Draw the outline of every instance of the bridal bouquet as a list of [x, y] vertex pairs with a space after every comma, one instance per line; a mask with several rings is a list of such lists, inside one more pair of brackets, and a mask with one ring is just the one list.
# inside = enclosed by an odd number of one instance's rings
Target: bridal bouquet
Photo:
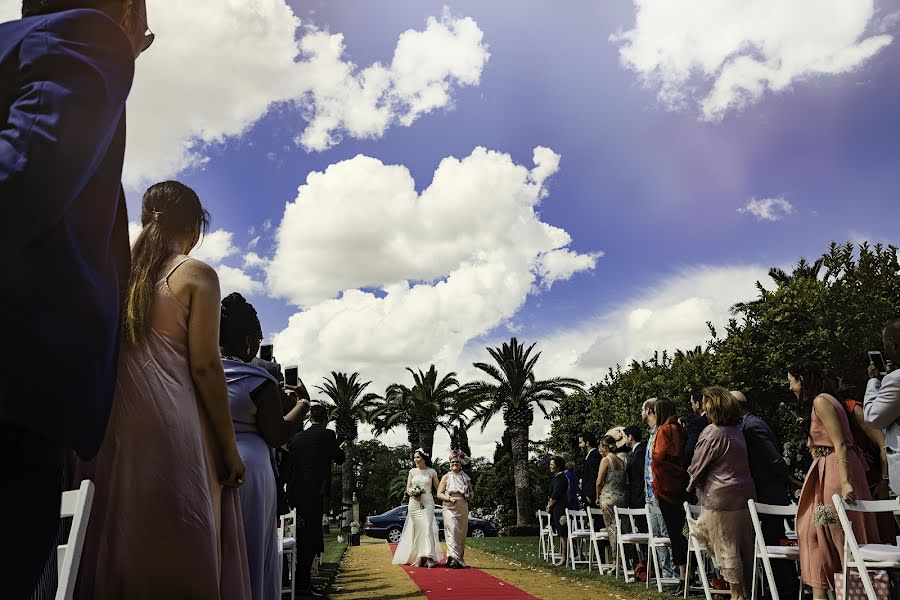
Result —
[[425, 492], [424, 487], [419, 484], [415, 484], [410, 488], [409, 495], [411, 497], [418, 498], [421, 508], [424, 509], [424, 504], [422, 501], [421, 497]]

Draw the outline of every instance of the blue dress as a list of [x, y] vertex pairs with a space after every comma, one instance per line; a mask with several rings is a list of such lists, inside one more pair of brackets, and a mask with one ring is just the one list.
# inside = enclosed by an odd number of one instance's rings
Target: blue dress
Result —
[[246, 467], [244, 483], [239, 489], [253, 600], [280, 600], [280, 583], [278, 576], [277, 528], [278, 524], [276, 486], [272, 460], [272, 450], [259, 432], [256, 422], [257, 407], [249, 395], [267, 381], [277, 381], [263, 369], [249, 364], [223, 358], [222, 363], [225, 371], [231, 414], [236, 436], [237, 448]]

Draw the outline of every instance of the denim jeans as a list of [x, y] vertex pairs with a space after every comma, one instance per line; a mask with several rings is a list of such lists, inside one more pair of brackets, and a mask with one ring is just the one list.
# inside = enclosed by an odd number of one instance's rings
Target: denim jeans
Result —
[[[669, 548], [659, 548], [657, 550], [660, 562], [660, 568], [662, 572], [662, 577], [676, 579], [679, 577], [679, 573], [675, 570], [672, 560]], [[655, 537], [669, 537], [666, 526], [660, 514], [651, 514], [651, 526]], [[647, 498], [647, 504], [658, 509], [659, 505], [657, 498]]]

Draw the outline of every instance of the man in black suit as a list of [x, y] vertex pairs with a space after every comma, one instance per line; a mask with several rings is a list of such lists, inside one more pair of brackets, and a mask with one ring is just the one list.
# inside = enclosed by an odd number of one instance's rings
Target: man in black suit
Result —
[[[789, 505], [790, 470], [783, 457], [783, 447], [768, 424], [756, 415], [750, 412], [746, 396], [741, 391], [731, 391], [732, 396], [738, 401], [743, 413], [739, 426], [745, 437], [751, 474], [755, 483], [758, 502], [773, 505]], [[774, 560], [772, 566], [780, 596], [788, 598], [796, 596], [798, 589], [798, 577], [792, 561]], [[765, 540], [767, 545], [777, 546], [785, 536], [784, 520], [780, 517], [761, 516], [761, 524]]]
[[703, 408], [703, 398], [701, 389], [695, 389], [691, 394], [689, 401], [692, 411], [692, 415], [688, 416], [684, 423], [687, 433], [687, 438], [685, 444], [685, 454], [688, 465], [692, 460], [697, 442], [702, 431], [709, 425], [709, 421]]
[[288, 489], [289, 501], [296, 507], [298, 516], [303, 522], [304, 526], [299, 536], [295, 589], [300, 596], [318, 596], [311, 588], [311, 569], [315, 556], [324, 549], [322, 530], [322, 519], [324, 512], [324, 505], [330, 482], [332, 462], [339, 465], [344, 462], [346, 442], [339, 444], [335, 433], [325, 427], [328, 421], [327, 410], [319, 403], [310, 408], [310, 427], [296, 434], [290, 444], [290, 453], [292, 464], [291, 480]]
[[582, 479], [581, 480], [581, 495], [583, 504], [587, 507], [596, 507], [596, 495], [597, 497], [596, 485], [601, 459], [597, 446], [596, 436], [590, 432], [585, 432], [579, 435], [579, 447], [585, 454], [585, 459]]
[[[130, 272], [127, 214], [121, 180], [125, 143], [125, 104], [131, 88], [136, 57], [151, 43], [144, 0], [23, 0], [22, 19], [0, 24], [0, 198], [4, 207], [0, 227], [0, 262], [4, 275], [0, 288], [0, 320], [13, 348], [6, 348], [0, 368], [0, 452], [4, 458], [0, 486], [0, 573], [3, 598], [29, 597], [50, 551], [58, 527], [65, 452], [71, 448], [87, 461], [95, 456], [104, 436], [115, 388], [121, 307]], [[36, 357], [52, 369], [55, 381], [78, 382], [61, 392], [33, 378]]]
[[625, 441], [631, 452], [629, 459], [625, 466], [625, 486], [628, 493], [628, 508], [643, 508], [645, 504], [645, 475], [644, 471], [646, 451], [646, 443], [642, 441], [641, 428], [634, 426], [624, 428]]

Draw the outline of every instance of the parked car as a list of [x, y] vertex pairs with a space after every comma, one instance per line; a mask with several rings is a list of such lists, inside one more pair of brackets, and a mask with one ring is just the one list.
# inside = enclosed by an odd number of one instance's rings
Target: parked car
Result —
[[[405, 520], [407, 516], [407, 506], [401, 506], [377, 516], [369, 516], [365, 524], [365, 533], [370, 537], [382, 539], [386, 539], [391, 543], [399, 542]], [[475, 538], [498, 536], [498, 530], [495, 524], [488, 520], [471, 517], [468, 520], [468, 536]], [[441, 537], [443, 537], [443, 520], [442, 507], [438, 505], [435, 509], [435, 514]]]

